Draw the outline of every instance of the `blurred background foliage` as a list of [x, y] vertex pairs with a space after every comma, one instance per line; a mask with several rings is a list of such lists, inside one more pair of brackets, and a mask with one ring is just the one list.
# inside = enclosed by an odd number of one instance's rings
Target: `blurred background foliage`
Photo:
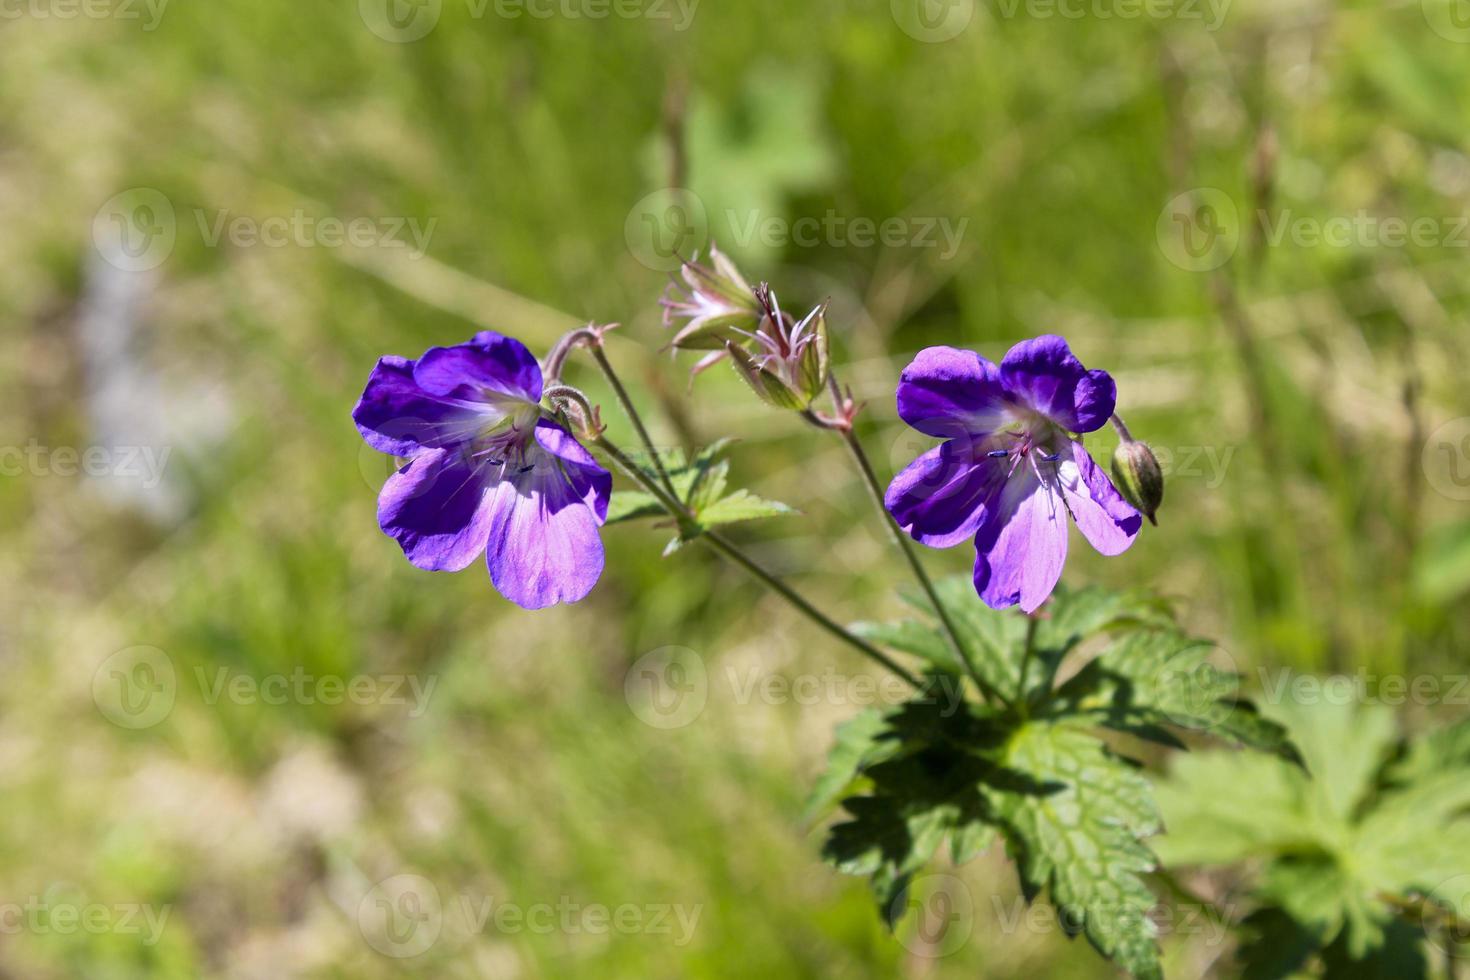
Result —
[[[896, 422], [891, 389], [909, 355], [932, 342], [970, 346], [993, 358], [1034, 333], [1063, 332], [1085, 362], [1114, 372], [1129, 425], [1173, 460], [1164, 510], [1125, 559], [1103, 562], [1075, 541], [1066, 581], [1156, 587], [1260, 690], [1284, 671], [1444, 676], [1464, 671], [1470, 565], [1466, 435], [1467, 323], [1470, 69], [1448, 5], [1236, 1], [1221, 17], [1046, 17], [980, 0], [957, 37], [930, 44], [901, 29], [903, 2], [705, 4], [637, 17], [514, 17], [451, 0], [424, 38], [397, 44], [370, 30], [373, 3], [222, 0], [113, 5], [109, 15], [64, 17], [41, 1], [8, 9], [0, 38], [0, 415], [11, 447], [150, 446], [171, 451], [161, 485], [64, 475], [59, 462], [1, 480], [0, 897], [168, 907], [162, 938], [23, 927], [0, 936], [0, 974], [19, 977], [1106, 976], [1110, 968], [1054, 931], [1003, 928], [1016, 880], [998, 852], [963, 871], [978, 904], [974, 936], [954, 955], [931, 960], [884, 935], [862, 885], [822, 867], [800, 803], [850, 703], [741, 697], [746, 680], [868, 668], [699, 548], [660, 561], [664, 536], [635, 525], [607, 530], [608, 571], [580, 606], [530, 615], [501, 601], [478, 566], [455, 576], [415, 571], [375, 526], [374, 495], [390, 464], [362, 446], [348, 415], [375, 358], [459, 341], [487, 325], [542, 349], [579, 320], [621, 321], [609, 349], [664, 442], [696, 444], [735, 434], [734, 480], [804, 511], [735, 532], [764, 560], [846, 620], [893, 612], [896, 565], [838, 444], [758, 405], [723, 366], [686, 389], [686, 363], [669, 360], [655, 302], [666, 278], [635, 239], [644, 196], [675, 183], [698, 195], [710, 234], [794, 309], [829, 297], [837, 365], [867, 406], [863, 436], [885, 478], [929, 443]], [[371, 883], [403, 873], [425, 876], [446, 900], [701, 907], [692, 937], [446, 930], [421, 957], [386, 958], [365, 941], [356, 913]], [[409, 675], [437, 683], [427, 705], [210, 702], [206, 681], [228, 677]], [[273, 216], [433, 222], [425, 257], [385, 247], [271, 246], [211, 237], [221, 214], [258, 222]], [[630, 664], [670, 644], [693, 649], [709, 672], [709, 703], [689, 725], [664, 731], [641, 722], [623, 695]], [[177, 697], [165, 719], [136, 731], [112, 723], [96, 703], [94, 679], [115, 650], [157, 647], [177, 672]], [[859, 245], [832, 234], [810, 247], [741, 236], [753, 216], [785, 222], [826, 216], [964, 223], [960, 248]], [[1218, 271], [1180, 268], [1159, 229], [1169, 201], [1194, 188], [1217, 188], [1238, 208], [1240, 246]], [[164, 196], [177, 240], [156, 269], [121, 273], [101, 257], [109, 200], [136, 187]], [[1432, 217], [1441, 231], [1428, 245], [1270, 243], [1252, 216], [1263, 206], [1271, 217]], [[1221, 970], [1219, 944], [1166, 936], [1171, 976]], [[1398, 711], [1407, 731], [1457, 717], [1464, 706], [1411, 702]], [[570, 379], [603, 400], [614, 431], [632, 437], [593, 371], [577, 366]], [[927, 554], [934, 571], [968, 571], [971, 553]]]

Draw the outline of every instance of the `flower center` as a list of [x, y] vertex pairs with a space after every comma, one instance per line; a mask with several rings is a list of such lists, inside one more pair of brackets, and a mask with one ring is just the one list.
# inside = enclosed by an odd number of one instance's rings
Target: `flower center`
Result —
[[991, 441], [996, 446], [985, 453], [988, 457], [996, 459], [1009, 459], [1012, 472], [1023, 465], [1039, 469], [1039, 464], [1055, 464], [1060, 458], [1060, 449], [1066, 438], [1065, 433], [1054, 423], [1039, 413], [1019, 406], [1011, 409], [1009, 423], [994, 433]]
[[514, 401], [499, 401], [494, 407], [499, 410], [488, 414], [486, 423], [470, 442], [470, 457], [476, 461], [502, 467], [509, 472], [523, 472], [533, 467], [526, 459], [540, 411], [537, 405], [518, 399]]

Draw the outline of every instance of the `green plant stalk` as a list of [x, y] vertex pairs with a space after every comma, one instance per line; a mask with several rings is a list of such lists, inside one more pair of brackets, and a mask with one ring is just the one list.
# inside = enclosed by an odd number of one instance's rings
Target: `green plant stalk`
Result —
[[[902, 678], [918, 690], [923, 688], [922, 682], [909, 671], [873, 646], [850, 632], [823, 613], [797, 592], [758, 564], [725, 537], [713, 531], [704, 531], [696, 537], [715, 551], [744, 569], [824, 630]], [[608, 454], [621, 469], [652, 495], [679, 524], [681, 529], [695, 529], [689, 512], [674, 496], [663, 488], [603, 435], [597, 435], [593, 441]]]
[[[696, 530], [686, 507], [681, 502], [638, 413], [599, 342], [587, 346], [633, 425], [658, 474], [658, 482], [652, 479], [601, 433], [593, 439], [604, 448], [625, 473], [643, 486], [678, 523], [681, 530]], [[721, 534], [707, 530], [695, 535], [707, 546], [739, 565], [823, 629], [896, 674], [917, 689], [922, 689], [923, 683], [910, 672], [872, 645], [853, 634], [819, 610], [797, 592], [762, 567]]]
[[600, 341], [588, 345], [588, 348], [611, 387], [621, 407], [632, 423], [660, 481], [670, 496], [677, 498], [677, 493], [650, 436], [643, 423], [619, 377], [610, 364]]

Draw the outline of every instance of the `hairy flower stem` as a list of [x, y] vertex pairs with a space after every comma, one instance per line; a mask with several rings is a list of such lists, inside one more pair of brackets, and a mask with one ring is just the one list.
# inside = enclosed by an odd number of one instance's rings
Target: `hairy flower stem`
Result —
[[[698, 539], [724, 557], [740, 566], [828, 633], [858, 650], [862, 654], [896, 674], [917, 689], [923, 689], [923, 683], [913, 674], [873, 646], [850, 632], [820, 611], [793, 589], [758, 564], [735, 545], [718, 532], [707, 530], [697, 535]], [[594, 440], [628, 476], [636, 481], [659, 502], [681, 527], [694, 530], [692, 517], [676, 496], [663, 488], [602, 434]]]
[[1004, 696], [987, 684], [979, 671], [916, 553], [909, 538], [901, 530], [888, 511], [884, 501], [884, 493], [870, 462], [851, 426], [837, 428], [851, 454], [890, 537], [902, 553], [939, 619], [951, 646], [985, 700], [1008, 704]]
[[589, 350], [613, 390], [620, 405], [632, 423], [663, 487], [671, 497], [677, 498], [677, 493], [657, 451], [641, 419], [618, 376], [608, 361], [599, 338], [598, 343], [588, 344]]

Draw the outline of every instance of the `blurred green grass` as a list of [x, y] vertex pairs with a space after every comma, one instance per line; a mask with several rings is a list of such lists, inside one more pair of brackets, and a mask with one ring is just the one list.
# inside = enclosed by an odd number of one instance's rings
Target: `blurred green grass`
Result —
[[[989, 898], [1014, 896], [1014, 876], [997, 857], [965, 875], [978, 902], [975, 939], [933, 962], [884, 936], [861, 885], [821, 867], [799, 806], [837, 722], [856, 706], [740, 703], [729, 678], [865, 669], [728, 568], [693, 549], [661, 562], [662, 535], [634, 526], [607, 530], [608, 572], [584, 605], [535, 615], [508, 608], [476, 567], [455, 577], [414, 571], [375, 527], [374, 495], [384, 464], [363, 451], [348, 414], [375, 357], [457, 341], [488, 325], [542, 347], [583, 318], [623, 322], [610, 350], [647, 408], [682, 404], [681, 426], [657, 425], [661, 442], [736, 434], [735, 478], [805, 514], [739, 532], [755, 552], [847, 619], [890, 607], [895, 566], [839, 447], [756, 405], [724, 369], [701, 378], [685, 402], [685, 363], [669, 363], [655, 302], [664, 280], [624, 238], [630, 210], [680, 166], [667, 141], [669, 106], [682, 102], [687, 175], [718, 240], [793, 307], [831, 296], [837, 359], [867, 407], [864, 436], [885, 477], [923, 447], [893, 417], [891, 387], [908, 354], [929, 343], [960, 343], [997, 358], [1017, 338], [1062, 331], [1087, 363], [1114, 371], [1133, 431], [1201, 469], [1173, 474], [1161, 520], [1124, 559], [1104, 562], [1074, 546], [1068, 581], [1151, 585], [1177, 598], [1192, 629], [1216, 637], [1256, 686], [1257, 668], [1422, 673], [1460, 670], [1467, 639], [1466, 509], [1423, 462], [1431, 432], [1468, 411], [1464, 247], [1242, 247], [1226, 270], [1260, 351], [1260, 371], [1246, 372], [1213, 276], [1175, 267], [1154, 231], [1165, 202], [1191, 187], [1220, 187], [1249, 214], [1251, 161], [1267, 121], [1279, 139], [1273, 210], [1320, 219], [1358, 212], [1455, 218], [1470, 199], [1465, 48], [1434, 33], [1420, 4], [1234, 3], [1219, 32], [1184, 21], [1006, 18], [984, 4], [958, 38], [927, 45], [901, 31], [886, 3], [699, 5], [687, 32], [652, 19], [476, 18], [455, 2], [423, 40], [394, 45], [371, 33], [353, 3], [172, 2], [151, 32], [132, 20], [21, 16], [0, 37], [0, 308], [5, 322], [0, 397], [11, 444], [89, 445], [88, 368], [78, 312], [97, 273], [93, 215], [124, 188], [156, 188], [177, 212], [178, 242], [139, 300], [148, 359], [231, 406], [225, 435], [178, 447], [170, 465], [188, 503], [178, 520], [155, 524], [56, 473], [0, 480], [6, 684], [0, 699], [0, 899], [79, 889], [94, 903], [146, 903], [172, 912], [156, 946], [127, 935], [24, 930], [0, 943], [0, 971], [19, 976], [937, 976], [1108, 975], [1084, 947], [999, 928]], [[672, 903], [703, 909], [688, 946], [658, 935], [453, 934], [411, 961], [378, 955], [359, 932], [356, 905], [365, 885], [402, 873], [426, 876], [445, 898], [491, 895], [505, 902]], [[434, 219], [428, 261], [384, 250], [210, 246], [205, 231], [221, 211], [258, 219], [301, 210], [316, 216]], [[300, 668], [317, 677], [409, 674], [438, 680], [429, 710], [414, 718], [403, 706], [207, 703], [195, 671], [261, 678]], [[824, 216], [966, 220], [962, 250], [742, 244], [725, 215]], [[165, 721], [137, 732], [111, 724], [93, 704], [93, 675], [110, 653], [139, 644], [163, 650], [179, 674], [179, 700]], [[623, 677], [639, 656], [672, 644], [694, 649], [711, 670], [710, 705], [686, 728], [659, 731], [628, 710]], [[201, 397], [159, 386], [149, 412], [188, 420]], [[1170, 939], [1172, 967], [1196, 976], [1215, 952]], [[627, 428], [591, 371], [579, 371], [617, 431]], [[967, 571], [969, 555], [926, 555], [934, 570]]]

